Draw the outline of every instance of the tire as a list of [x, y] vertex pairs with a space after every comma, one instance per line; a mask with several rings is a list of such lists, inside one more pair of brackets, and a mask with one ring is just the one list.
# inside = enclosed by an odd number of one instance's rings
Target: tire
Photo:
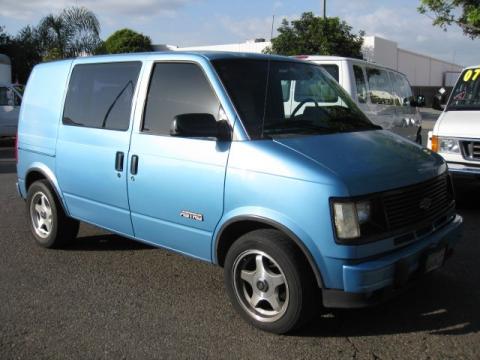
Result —
[[318, 288], [311, 270], [298, 249], [289, 237], [274, 229], [260, 229], [248, 233], [242, 236], [232, 245], [227, 254], [224, 269], [224, 276], [226, 289], [232, 303], [236, 309], [247, 322], [262, 330], [279, 334], [287, 333], [298, 328], [311, 318], [320, 302], [317, 302]]
[[47, 248], [57, 248], [62, 246], [69, 240], [75, 238], [78, 233], [79, 227], [79, 221], [69, 218], [65, 213], [50, 185], [46, 180], [38, 180], [31, 185], [28, 190], [26, 203], [29, 227], [36, 243], [41, 246]]

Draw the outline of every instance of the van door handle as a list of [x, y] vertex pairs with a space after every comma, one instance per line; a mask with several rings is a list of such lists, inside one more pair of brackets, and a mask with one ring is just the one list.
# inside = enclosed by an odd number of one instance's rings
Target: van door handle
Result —
[[138, 157], [137, 155], [133, 155], [131, 159], [130, 170], [130, 171], [132, 175], [136, 175], [138, 171]]
[[115, 164], [115, 170], [118, 172], [123, 172], [124, 164], [124, 153], [119, 151], [119, 152], [116, 153]]

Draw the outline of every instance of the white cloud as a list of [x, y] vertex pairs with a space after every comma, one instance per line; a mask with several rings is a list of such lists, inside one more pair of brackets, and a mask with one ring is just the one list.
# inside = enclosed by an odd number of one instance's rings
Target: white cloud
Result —
[[[233, 18], [230, 16], [218, 15], [219, 22], [228, 32], [236, 36], [238, 41], [244, 41], [248, 39], [259, 38], [264, 38], [268, 40], [270, 39], [273, 16], [265, 17], [251, 17], [240, 19]], [[275, 15], [273, 27], [273, 37], [277, 36], [277, 30], [283, 19], [291, 20], [298, 17], [294, 15]]]
[[22, 20], [34, 20], [45, 14], [58, 12], [62, 9], [69, 6], [84, 6], [101, 16], [113, 20], [120, 15], [147, 18], [160, 15], [171, 16], [175, 14], [177, 10], [190, 3], [195, 2], [199, 0], [100, 0], [76, 0], [78, 1], [66, 0], [2, 0], [2, 4], [0, 8], [0, 16]]

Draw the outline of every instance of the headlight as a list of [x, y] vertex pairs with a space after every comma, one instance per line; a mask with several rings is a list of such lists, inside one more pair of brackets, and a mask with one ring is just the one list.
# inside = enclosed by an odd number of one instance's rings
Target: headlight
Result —
[[386, 230], [386, 222], [385, 213], [383, 207], [383, 203], [379, 197], [373, 197], [367, 200], [363, 199], [356, 200], [354, 199], [332, 199], [332, 214], [336, 237], [336, 242], [344, 244], [357, 244], [372, 241], [382, 236]]
[[454, 139], [446, 138], [439, 138], [439, 152], [442, 153], [460, 153], [460, 146], [458, 140]]
[[460, 146], [458, 140], [450, 138], [446, 138], [442, 137], [432, 136], [431, 141], [431, 148], [434, 152], [443, 153], [448, 153], [459, 154], [460, 152]]
[[371, 212], [371, 205], [369, 201], [362, 201], [360, 202], [334, 202], [333, 206], [334, 214], [334, 220], [337, 236], [340, 239], [351, 239], [360, 237], [361, 233], [360, 229], [360, 225], [365, 223], [370, 220]]

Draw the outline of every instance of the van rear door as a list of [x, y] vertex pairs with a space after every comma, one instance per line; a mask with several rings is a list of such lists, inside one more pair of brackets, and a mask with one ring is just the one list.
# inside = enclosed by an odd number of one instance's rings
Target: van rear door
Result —
[[141, 62], [80, 63], [73, 67], [64, 107], [63, 120], [58, 133], [56, 171], [68, 210], [73, 217], [127, 235], [133, 236], [127, 193], [126, 165], [131, 133], [130, 121], [138, 77], [141, 69]]

